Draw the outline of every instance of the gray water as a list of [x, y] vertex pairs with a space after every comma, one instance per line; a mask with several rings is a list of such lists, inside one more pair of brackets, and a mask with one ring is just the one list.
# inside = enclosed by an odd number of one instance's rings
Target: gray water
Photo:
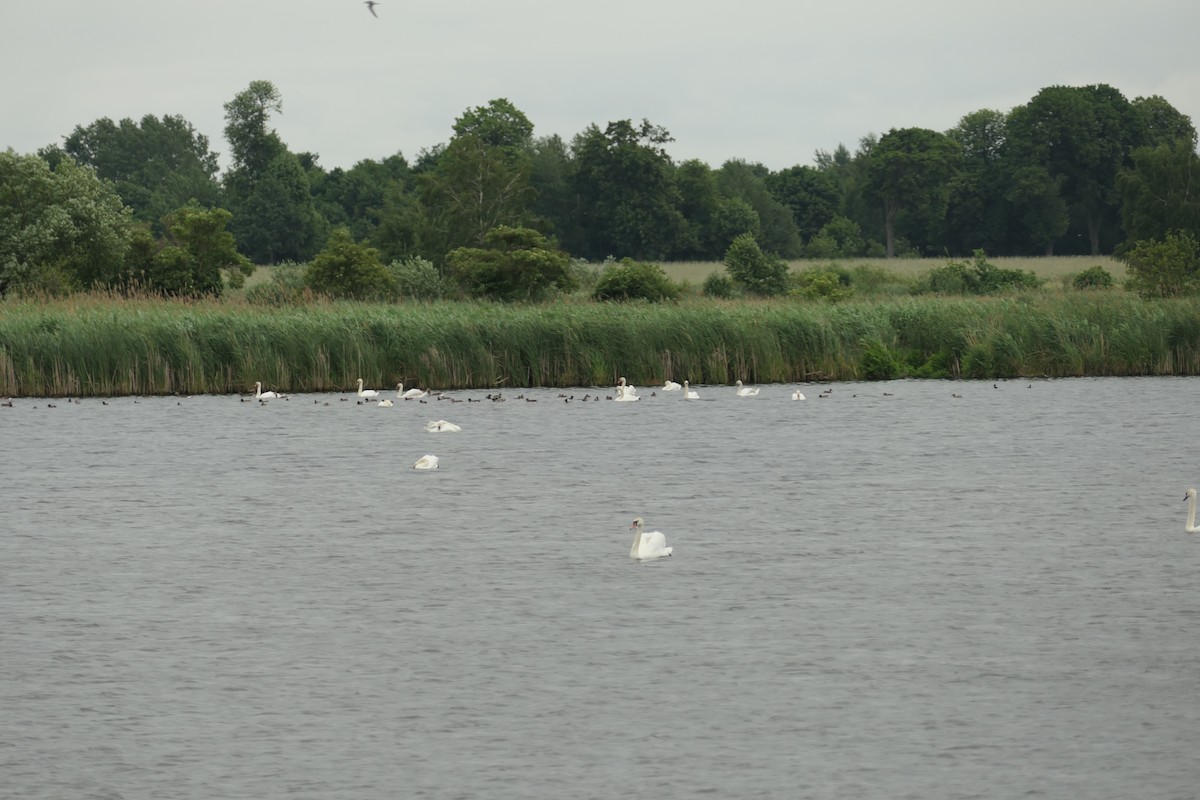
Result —
[[[765, 386], [760, 397], [737, 399], [729, 387], [699, 387], [700, 403], [660, 393], [636, 403], [581, 402], [586, 390], [506, 392], [506, 402], [398, 402], [393, 409], [359, 405], [344, 395], [299, 395], [263, 406], [231, 397], [18, 400], [0, 412], [0, 795], [16, 798], [923, 798], [1196, 798], [1200, 779], [1195, 745], [1200, 731], [1200, 538], [1184, 533], [1184, 489], [1197, 483], [1197, 379], [1102, 379], [988, 383], [904, 382], [803, 387], [809, 399], [794, 403], [790, 386]], [[672, 558], [632, 563], [630, 521], [639, 514], [675, 548]], [[441, 457], [436, 473], [410, 469], [425, 452]], [[426, 421], [458, 422], [459, 434], [424, 432]]]

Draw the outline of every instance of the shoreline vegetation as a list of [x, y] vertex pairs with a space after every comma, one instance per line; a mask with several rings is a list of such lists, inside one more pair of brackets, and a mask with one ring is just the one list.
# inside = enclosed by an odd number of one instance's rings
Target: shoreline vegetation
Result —
[[[260, 380], [265, 388], [288, 392], [353, 391], [357, 378], [383, 390], [400, 382], [436, 390], [614, 385], [621, 375], [636, 385], [651, 386], [670, 379], [698, 384], [730, 384], [739, 379], [759, 384], [904, 378], [979, 379], [1200, 374], [1200, 307], [1193, 298], [1148, 300], [1120, 290], [1057, 291], [1051, 288], [980, 297], [902, 295], [858, 298], [836, 303], [787, 298], [764, 300], [718, 300], [690, 295], [675, 303], [599, 303], [571, 297], [539, 306], [457, 301], [374, 303], [320, 300], [282, 307], [253, 306], [240, 297], [190, 301], [91, 294], [0, 301], [0, 396], [102, 396], [247, 393]], [[1072, 260], [1085, 268], [1095, 259]]]

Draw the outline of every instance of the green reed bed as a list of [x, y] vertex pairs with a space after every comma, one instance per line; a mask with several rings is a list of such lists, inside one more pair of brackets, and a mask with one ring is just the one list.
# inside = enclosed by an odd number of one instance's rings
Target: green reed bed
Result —
[[98, 297], [0, 303], [0, 395], [55, 396], [247, 392], [256, 381], [281, 391], [349, 391], [360, 376], [368, 386], [387, 391], [398, 382], [437, 388], [611, 385], [623, 376], [636, 385], [651, 386], [668, 378], [692, 383], [779, 382], [914, 377], [977, 378], [1104, 375], [1200, 375], [1200, 306], [1189, 300], [1147, 301], [1119, 292], [1031, 293], [998, 298], [972, 299], [924, 297], [849, 303], [693, 301], [676, 304], [606, 304], [571, 302], [542, 306], [512, 306], [480, 303], [382, 304], [326, 303], [273, 309], [221, 302], [178, 302]]

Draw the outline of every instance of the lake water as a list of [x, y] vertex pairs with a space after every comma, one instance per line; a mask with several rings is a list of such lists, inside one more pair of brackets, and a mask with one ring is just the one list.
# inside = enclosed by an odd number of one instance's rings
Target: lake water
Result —
[[[582, 402], [589, 389], [505, 391], [505, 402], [398, 402], [393, 409], [357, 404], [352, 395], [298, 395], [263, 406], [231, 397], [17, 400], [0, 411], [0, 796], [19, 798], [289, 798], [317, 800], [379, 798], [1196, 798], [1200, 789], [1200, 537], [1185, 534], [1184, 489], [1200, 483], [1198, 378], [987, 382], [901, 382], [803, 387], [809, 399], [794, 403], [789, 385], [739, 400], [728, 387], [699, 386], [699, 403], [642, 388], [640, 403]], [[665, 532], [673, 557], [632, 563], [630, 521]], [[424, 423], [443, 418], [461, 425], [462, 433], [425, 433]], [[410, 468], [426, 452], [441, 457], [437, 472]]]

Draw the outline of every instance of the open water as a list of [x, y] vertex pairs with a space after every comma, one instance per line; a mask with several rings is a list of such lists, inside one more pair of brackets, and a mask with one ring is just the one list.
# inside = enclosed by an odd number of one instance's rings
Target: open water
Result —
[[[791, 401], [792, 386], [764, 386], [760, 397], [736, 399], [731, 388], [702, 386], [698, 403], [642, 387], [639, 403], [583, 402], [587, 389], [508, 391], [498, 404], [477, 391], [382, 409], [337, 395], [298, 395], [263, 406], [231, 397], [14, 400], [0, 415], [0, 796], [16, 798], [283, 798], [321, 800], [380, 798], [1196, 798], [1200, 792], [1200, 537], [1184, 533], [1184, 489], [1200, 482], [1196, 378], [998, 382], [902, 382], [803, 387], [808, 400]], [[632, 563], [630, 522], [637, 515], [666, 535], [673, 557]], [[462, 433], [425, 433], [424, 423], [443, 418], [461, 425]], [[426, 452], [440, 456], [441, 470], [419, 473], [410, 466]]]

